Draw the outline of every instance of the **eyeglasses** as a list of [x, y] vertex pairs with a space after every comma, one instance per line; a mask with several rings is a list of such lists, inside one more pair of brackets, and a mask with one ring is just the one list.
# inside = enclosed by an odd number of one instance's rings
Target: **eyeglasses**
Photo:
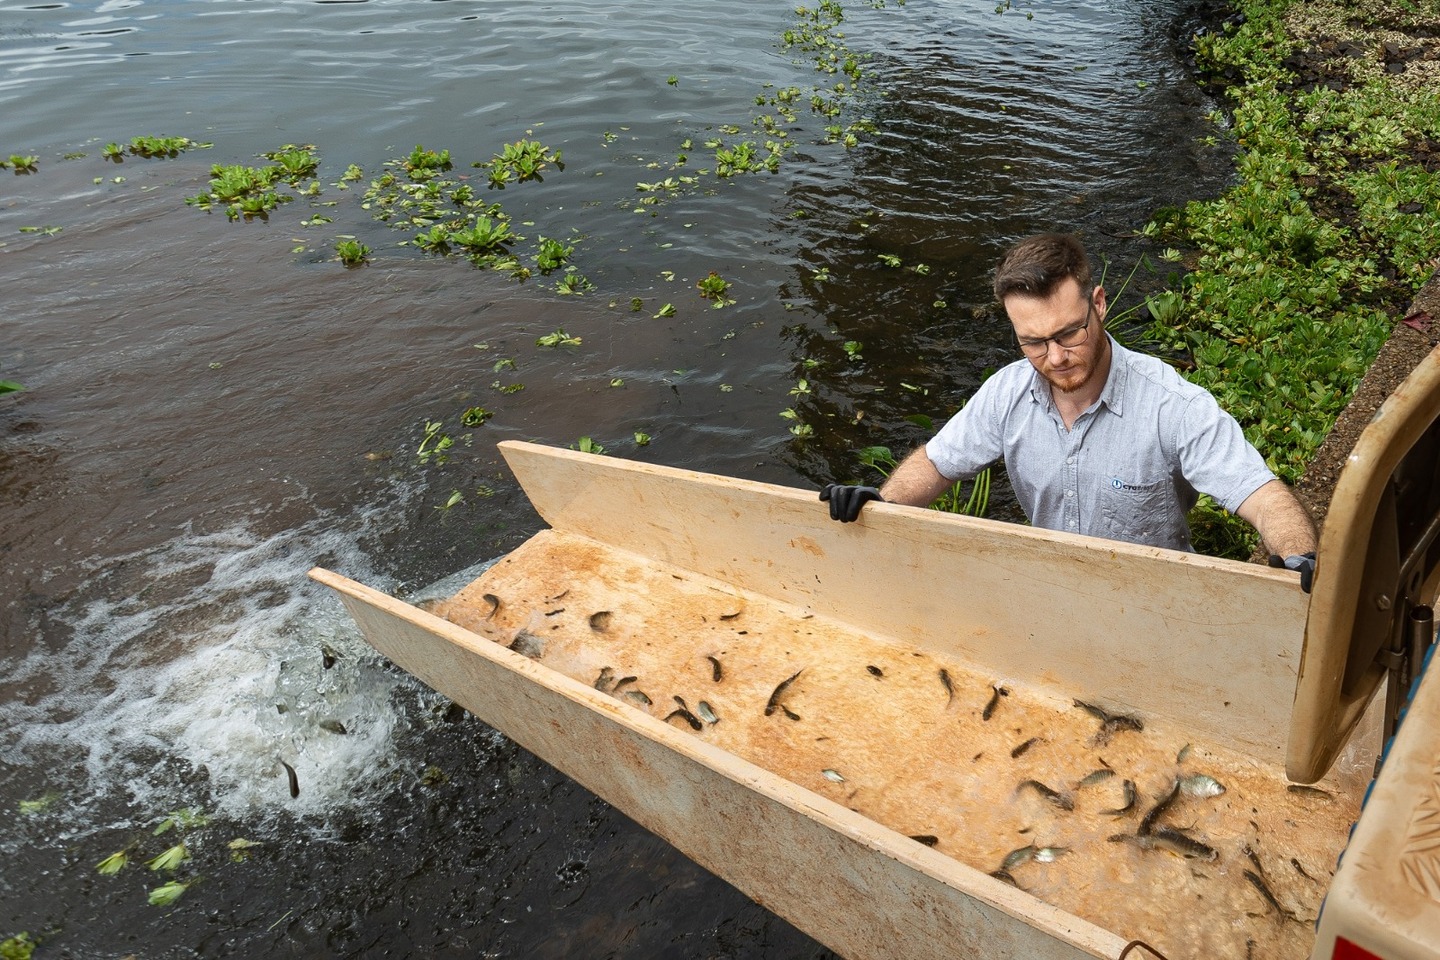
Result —
[[1087, 313], [1084, 320], [1063, 329], [1049, 337], [1034, 339], [1017, 338], [1018, 346], [1027, 357], [1038, 358], [1047, 354], [1052, 341], [1062, 348], [1069, 349], [1079, 347], [1087, 341], [1090, 322], [1094, 309], [1093, 300], [1087, 300]]

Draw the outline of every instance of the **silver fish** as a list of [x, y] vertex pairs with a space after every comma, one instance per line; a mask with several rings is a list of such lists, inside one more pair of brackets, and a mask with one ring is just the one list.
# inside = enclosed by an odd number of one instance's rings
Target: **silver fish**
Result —
[[622, 695], [623, 698], [637, 705], [646, 706], [652, 705], [652, 701], [643, 691], [637, 690], [626, 690]]
[[1218, 796], [1225, 793], [1225, 787], [1214, 778], [1205, 774], [1196, 774], [1181, 779], [1179, 783], [1181, 792], [1187, 796], [1192, 797], [1206, 798]]
[[1126, 802], [1122, 807], [1113, 809], [1100, 811], [1101, 815], [1122, 816], [1132, 811], [1136, 805], [1137, 795], [1135, 785], [1132, 780], [1126, 779], [1123, 782], [1123, 794]]
[[509, 647], [509, 649], [528, 658], [537, 660], [542, 657], [545, 645], [545, 638], [538, 636], [522, 629], [516, 635]]
[[1167, 850], [1189, 859], [1197, 859], [1208, 862], [1218, 859], [1218, 852], [1204, 843], [1176, 830], [1164, 827], [1154, 829], [1146, 839], [1156, 848]]
[[1028, 787], [1032, 789], [1049, 802], [1064, 810], [1069, 811], [1074, 809], [1073, 800], [1061, 793], [1036, 780], [1030, 779], [1022, 782], [1017, 789], [1017, 792]]
[[1012, 851], [1004, 858], [1000, 870], [1007, 872], [1018, 866], [1030, 861], [1035, 855], [1036, 849], [1032, 844]]
[[720, 719], [711, 706], [705, 701], [702, 700], [698, 702], [696, 711], [700, 718], [706, 722], [712, 724], [718, 723]]
[[1080, 780], [1077, 784], [1077, 789], [1087, 787], [1104, 781], [1115, 775], [1114, 770], [1107, 767], [1097, 769]]
[[1068, 851], [1069, 847], [1043, 847], [1035, 850], [1034, 855], [1034, 860], [1043, 863], [1050, 863], [1057, 859]]
[[826, 777], [827, 779], [837, 783], [845, 782], [845, 778], [836, 770], [827, 768], [827, 769], [822, 770], [822, 775]]

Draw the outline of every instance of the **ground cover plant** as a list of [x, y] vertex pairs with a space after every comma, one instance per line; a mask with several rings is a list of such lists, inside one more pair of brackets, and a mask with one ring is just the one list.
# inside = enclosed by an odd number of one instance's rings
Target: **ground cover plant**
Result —
[[[1176, 284], [1177, 309], [1147, 332], [1161, 347], [1186, 351], [1194, 361], [1186, 376], [1213, 392], [1287, 483], [1298, 480], [1420, 285], [1435, 271], [1440, 246], [1435, 228], [1440, 202], [1440, 48], [1431, 34], [1435, 11], [1412, 4], [1359, 6], [1282, 0], [1241, 0], [1226, 28], [1196, 37], [1196, 62], [1205, 77], [1223, 92], [1227, 109], [1212, 119], [1238, 145], [1237, 184], [1222, 196], [1159, 212], [1145, 232], [1175, 245], [1186, 271]], [[1230, 556], [1248, 556], [1255, 542], [1240, 522], [1208, 504], [1193, 517], [1198, 549]]]

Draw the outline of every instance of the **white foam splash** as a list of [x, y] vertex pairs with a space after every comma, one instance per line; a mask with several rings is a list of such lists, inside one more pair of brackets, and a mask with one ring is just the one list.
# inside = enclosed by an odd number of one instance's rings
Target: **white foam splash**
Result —
[[[26, 703], [12, 703], [0, 724], [0, 757], [11, 763], [45, 769], [52, 785], [78, 801], [82, 794], [98, 799], [122, 790], [137, 813], [155, 814], [198, 799], [210, 812], [246, 819], [286, 810], [305, 816], [367, 801], [383, 788], [396, 760], [392, 737], [401, 721], [391, 697], [400, 685], [420, 686], [384, 664], [362, 639], [335, 596], [304, 576], [318, 560], [383, 588], [356, 545], [373, 516], [361, 522], [362, 530], [343, 532], [330, 517], [269, 538], [255, 534], [247, 524], [209, 535], [183, 535], [153, 550], [104, 561], [100, 579], [120, 566], [147, 586], [134, 596], [86, 597], [68, 614], [73, 636], [63, 653], [38, 648], [9, 668], [9, 680], [46, 691]], [[295, 770], [300, 790], [293, 798], [282, 760]], [[322, 667], [323, 647], [337, 654], [332, 669]], [[80, 769], [62, 769], [75, 759]]]

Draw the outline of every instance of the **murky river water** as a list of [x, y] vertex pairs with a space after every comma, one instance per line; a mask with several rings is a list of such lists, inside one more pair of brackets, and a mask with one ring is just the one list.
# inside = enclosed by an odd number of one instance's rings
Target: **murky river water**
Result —
[[[0, 937], [27, 929], [55, 956], [800, 957], [826, 952], [539, 762], [368, 653], [335, 602], [302, 576], [317, 562], [401, 595], [516, 545], [540, 525], [493, 451], [504, 437], [574, 445], [587, 436], [615, 455], [800, 486], [865, 475], [854, 451], [878, 443], [902, 452], [926, 435], [911, 416], [946, 417], [1011, 350], [987, 296], [986, 273], [1006, 243], [1038, 228], [1078, 229], [1111, 265], [1110, 289], [1149, 249], [1131, 235], [1155, 207], [1219, 190], [1229, 170], [1175, 50], [1196, 15], [1186, 2], [993, 5], [935, 0], [848, 9], [842, 43], [869, 71], [834, 122], [810, 114], [808, 97], [849, 78], [816, 73], [813, 54], [779, 44], [801, 22], [788, 4], [397, 2], [0, 2], [0, 157], [37, 156], [34, 172], [0, 171], [0, 374], [29, 388], [0, 401], [0, 790], [7, 826], [0, 836]], [[524, 136], [563, 152], [563, 169], [492, 192], [532, 247], [542, 234], [575, 245], [571, 263], [594, 287], [581, 297], [557, 294], [558, 273], [522, 281], [419, 252], [361, 206], [365, 184], [417, 144], [451, 151], [457, 176]], [[321, 190], [250, 223], [187, 207], [215, 164], [262, 164], [256, 155], [291, 143], [315, 145]], [[779, 172], [699, 180], [650, 207], [636, 185], [715, 169], [713, 140], [752, 140], [761, 100], [793, 85], [802, 93]], [[103, 145], [144, 135], [191, 137], [214, 145], [164, 160], [105, 161]], [[144, 865], [181, 837], [191, 857], [173, 876], [191, 885], [171, 907], [149, 905], [146, 894], [172, 877]], [[427, 420], [455, 439], [448, 464], [417, 462]], [[347, 271], [333, 255], [345, 235], [373, 248], [370, 264]], [[826, 124], [875, 123], [853, 148], [823, 142]], [[729, 282], [730, 305], [714, 309], [695, 286], [713, 271]], [[189, 807], [209, 821], [154, 836], [163, 816]], [[114, 877], [96, 873], [100, 859], [127, 848], [132, 863]], [[579, 345], [542, 349], [536, 338], [563, 328]], [[480, 405], [494, 414], [482, 427], [462, 427], [461, 413]], [[351, 163], [366, 180], [337, 185]]]

